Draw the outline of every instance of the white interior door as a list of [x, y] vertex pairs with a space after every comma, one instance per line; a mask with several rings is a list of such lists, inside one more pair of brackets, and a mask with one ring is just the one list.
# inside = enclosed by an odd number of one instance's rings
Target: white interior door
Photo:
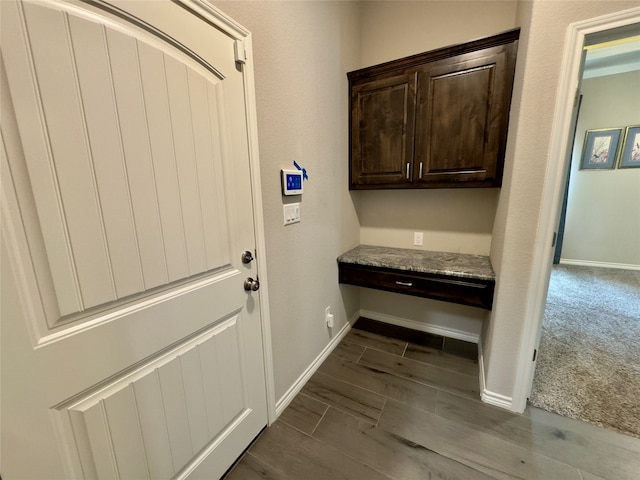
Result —
[[197, 2], [83, 2], [0, 1], [1, 5], [2, 297], [2, 479], [111, 478], [125, 479], [218, 478], [267, 423], [259, 291], [246, 292], [243, 287], [246, 277], [258, 278], [255, 262], [241, 263], [242, 252], [255, 250], [244, 73], [234, 56], [235, 39], [205, 16], [192, 14]]

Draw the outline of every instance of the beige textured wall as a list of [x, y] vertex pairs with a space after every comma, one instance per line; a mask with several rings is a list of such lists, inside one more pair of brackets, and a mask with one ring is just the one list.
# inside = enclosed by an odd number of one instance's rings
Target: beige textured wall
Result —
[[[214, 2], [223, 10], [253, 32], [262, 173], [277, 399], [286, 391], [330, 340], [321, 320], [324, 305], [334, 305], [340, 327], [360, 307], [357, 288], [337, 287], [335, 257], [368, 236], [366, 224], [361, 235], [357, 217], [379, 224], [380, 238], [394, 230], [392, 211], [379, 216], [375, 208], [382, 197], [371, 200], [372, 192], [347, 192], [347, 71], [390, 59], [488, 35], [518, 25], [522, 28], [503, 187], [499, 190], [390, 192], [385, 203], [399, 202], [421, 227], [421, 218], [457, 218], [461, 228], [448, 236], [447, 246], [455, 251], [466, 251], [469, 238], [491, 234], [491, 257], [498, 276], [498, 288], [491, 321], [484, 324], [485, 376], [488, 390], [508, 397], [512, 395], [527, 304], [534, 236], [537, 230], [548, 148], [565, 32], [569, 23], [636, 6], [638, 1], [560, 1], [538, 0], [531, 2], [295, 2]], [[278, 175], [279, 169], [290, 165], [294, 158], [308, 168], [311, 176], [302, 200], [302, 224], [282, 228], [282, 204]], [[465, 212], [478, 202], [494, 206], [499, 195], [494, 221], [489, 214], [483, 222]], [[440, 225], [432, 234], [424, 228], [426, 244], [444, 233]], [[410, 246], [411, 238], [401, 234], [403, 246]], [[412, 224], [396, 230], [412, 232]], [[448, 203], [460, 196], [454, 209]]]
[[431, 332], [444, 336], [472, 342], [477, 342], [487, 311], [479, 308], [446, 302], [405, 295], [398, 298], [398, 294], [371, 289], [362, 288], [360, 298], [363, 316], [382, 321], [397, 323], [408, 328], [424, 329], [424, 325], [428, 325]]
[[362, 13], [362, 66], [364, 67], [445, 46], [464, 42], [501, 32], [515, 27], [516, 1], [509, 0], [487, 1], [453, 1], [447, 0], [409, 1], [364, 1]]
[[[353, 192], [359, 199], [357, 211], [360, 222], [360, 242], [364, 244], [485, 255], [489, 253], [491, 241], [491, 235], [498, 197], [497, 189], [435, 189], [431, 190], [394, 190]], [[413, 246], [413, 235], [415, 231], [424, 232], [424, 243], [423, 247]]]
[[[266, 240], [276, 400], [281, 398], [330, 341], [331, 336], [324, 324], [324, 308], [330, 305], [336, 318], [336, 333], [358, 309], [358, 289], [339, 289], [336, 257], [358, 243], [358, 222], [352, 200], [346, 188], [348, 175], [348, 105], [346, 72], [358, 67], [359, 58], [359, 6], [350, 2], [278, 2], [274, 1], [240, 2], [215, 1], [215, 5], [253, 33], [260, 158]], [[280, 168], [292, 168], [293, 159], [308, 170], [310, 179], [301, 198], [301, 223], [284, 227], [280, 181]]]
[[518, 6], [518, 21], [522, 26], [514, 91], [508, 142], [504, 180], [496, 215], [492, 239], [491, 256], [497, 275], [497, 290], [490, 323], [483, 336], [486, 386], [487, 390], [506, 397], [513, 395], [517, 372], [517, 367], [529, 299], [534, 247], [533, 242], [540, 220], [539, 216], [546, 170], [549, 162], [562, 160], [549, 158], [548, 153], [565, 36], [569, 24], [637, 6], [637, 1], [559, 1], [537, 0], [533, 2], [520, 2]]
[[[434, 190], [416, 190], [360, 191], [351, 193], [357, 200], [357, 213], [361, 225], [360, 242], [364, 244], [488, 255], [490, 250], [492, 230], [500, 189], [438, 189]], [[374, 1], [362, 3], [362, 67], [498, 33], [515, 27], [516, 1]], [[484, 316], [483, 310], [463, 308], [452, 311], [448, 306], [424, 299], [408, 299], [400, 295], [387, 295], [383, 305], [376, 296], [363, 290], [361, 305], [363, 309], [398, 317], [431, 327], [455, 329], [462, 333], [478, 336]], [[413, 231], [424, 232], [424, 247], [413, 246]]]
[[579, 170], [586, 130], [640, 125], [640, 71], [583, 80], [581, 92], [583, 97], [574, 144], [565, 233], [562, 251], [562, 260], [597, 262], [640, 266], [640, 169]]

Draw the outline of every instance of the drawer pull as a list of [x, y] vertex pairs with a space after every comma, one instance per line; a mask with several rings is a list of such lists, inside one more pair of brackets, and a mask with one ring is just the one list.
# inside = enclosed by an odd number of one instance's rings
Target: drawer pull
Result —
[[410, 287], [414, 286], [412, 282], [408, 282], [396, 281], [395, 283], [398, 285]]

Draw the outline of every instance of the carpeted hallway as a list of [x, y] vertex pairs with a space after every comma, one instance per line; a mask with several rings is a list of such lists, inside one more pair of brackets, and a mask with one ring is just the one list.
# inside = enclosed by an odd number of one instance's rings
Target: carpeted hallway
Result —
[[555, 265], [552, 271], [538, 355], [537, 366], [530, 399], [531, 404], [540, 408], [640, 437], [640, 271], [563, 265]]

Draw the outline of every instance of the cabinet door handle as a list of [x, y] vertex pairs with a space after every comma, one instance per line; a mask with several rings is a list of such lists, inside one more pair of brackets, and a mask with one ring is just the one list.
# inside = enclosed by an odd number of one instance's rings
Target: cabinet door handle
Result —
[[423, 177], [423, 162], [420, 162], [419, 165], [419, 179], [422, 179]]
[[407, 162], [406, 167], [406, 179], [409, 180], [410, 178], [410, 164], [411, 163]]
[[412, 287], [412, 282], [408, 282], [396, 281], [395, 283], [398, 285], [403, 286]]

